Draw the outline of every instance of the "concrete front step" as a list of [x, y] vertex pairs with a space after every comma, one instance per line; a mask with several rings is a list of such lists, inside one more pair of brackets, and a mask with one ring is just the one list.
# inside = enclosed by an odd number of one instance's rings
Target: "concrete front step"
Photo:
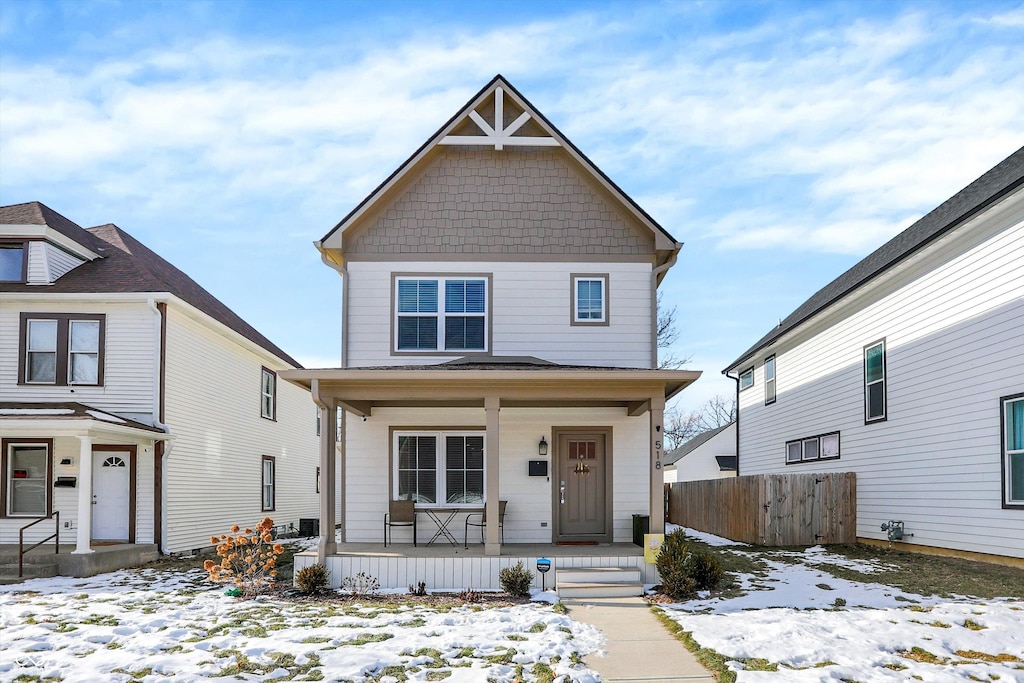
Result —
[[8, 584], [19, 583], [25, 580], [33, 578], [44, 578], [53, 577], [58, 575], [58, 567], [56, 563], [52, 563], [48, 564], [35, 562], [30, 563], [26, 562], [23, 567], [23, 576], [19, 578], [19, 567], [17, 563], [10, 563], [0, 564], [0, 584]]
[[643, 584], [639, 583], [614, 582], [606, 583], [580, 582], [559, 582], [557, 592], [560, 598], [592, 598], [631, 597], [643, 595]]
[[640, 596], [643, 592], [640, 569], [633, 567], [600, 567], [596, 568], [566, 568], [556, 570], [556, 590], [561, 598], [588, 598]]

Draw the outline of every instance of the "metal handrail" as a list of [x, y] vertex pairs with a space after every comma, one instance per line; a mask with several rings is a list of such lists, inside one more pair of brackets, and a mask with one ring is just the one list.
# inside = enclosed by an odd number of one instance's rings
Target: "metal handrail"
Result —
[[[23, 578], [24, 555], [34, 549], [53, 539], [55, 540], [55, 554], [59, 554], [60, 511], [56, 511], [45, 517], [42, 517], [26, 525], [19, 530], [19, 578]], [[56, 521], [55, 528], [55, 533], [48, 537], [38, 542], [27, 549], [24, 548], [24, 534], [25, 530], [43, 521], [54, 517]]]

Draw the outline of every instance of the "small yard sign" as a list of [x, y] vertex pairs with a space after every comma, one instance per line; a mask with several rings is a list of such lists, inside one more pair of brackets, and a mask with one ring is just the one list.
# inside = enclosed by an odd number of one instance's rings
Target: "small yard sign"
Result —
[[644, 534], [644, 559], [646, 563], [651, 564], [656, 563], [658, 555], [660, 554], [661, 548], [664, 541], [664, 534]]

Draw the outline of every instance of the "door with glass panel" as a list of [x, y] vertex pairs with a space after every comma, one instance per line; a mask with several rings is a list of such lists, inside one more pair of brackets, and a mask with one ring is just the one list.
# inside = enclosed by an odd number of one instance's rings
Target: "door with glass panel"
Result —
[[588, 432], [557, 433], [557, 476], [555, 495], [557, 527], [555, 531], [555, 540], [564, 542], [581, 541], [610, 541], [610, 534], [607, 453], [606, 432], [596, 431]]

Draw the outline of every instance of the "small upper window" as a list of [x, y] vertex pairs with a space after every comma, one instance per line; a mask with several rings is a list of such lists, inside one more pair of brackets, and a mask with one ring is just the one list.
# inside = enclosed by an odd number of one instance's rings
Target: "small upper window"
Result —
[[27, 252], [26, 243], [0, 243], [0, 282], [25, 282], [27, 274]]
[[277, 377], [275, 372], [264, 367], [262, 370], [261, 393], [261, 417], [275, 421], [276, 417], [276, 381]]
[[765, 404], [768, 405], [774, 403], [776, 399], [776, 379], [775, 356], [771, 356], [765, 360], [764, 365], [765, 393]]
[[21, 349], [19, 382], [25, 384], [36, 384], [100, 386], [103, 382], [105, 316], [101, 314], [92, 315], [41, 313], [21, 313]]
[[572, 323], [578, 325], [608, 325], [608, 275], [572, 275], [572, 286], [573, 312]]
[[1002, 399], [1003, 443], [1004, 462], [1003, 466], [1004, 488], [1004, 505], [1008, 507], [1024, 507], [1024, 393]]
[[753, 367], [749, 369], [741, 373], [739, 377], [739, 384], [740, 392], [754, 385]]
[[864, 350], [864, 380], [865, 402], [865, 423], [886, 420], [886, 383], [885, 344], [884, 340], [868, 346]]

